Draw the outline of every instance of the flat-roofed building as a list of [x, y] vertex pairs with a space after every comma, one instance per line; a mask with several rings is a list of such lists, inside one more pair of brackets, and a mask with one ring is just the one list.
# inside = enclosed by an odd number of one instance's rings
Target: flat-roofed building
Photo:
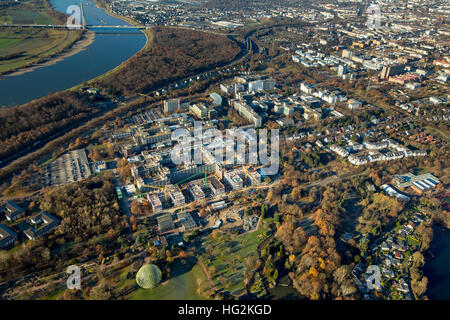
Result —
[[97, 174], [98, 173], [107, 169], [107, 166], [105, 161], [100, 161], [93, 163], [94, 170]]
[[393, 175], [393, 181], [398, 188], [402, 189], [410, 187], [415, 191], [420, 194], [428, 190], [432, 190], [440, 183], [439, 179], [430, 173], [426, 173], [418, 175], [415, 175], [411, 173], [407, 173], [399, 175]]
[[252, 185], [256, 185], [261, 183], [261, 176], [255, 169], [250, 167], [250, 168], [245, 169], [247, 172], [247, 179], [251, 186]]
[[171, 185], [169, 186], [168, 186], [166, 191], [169, 195], [170, 199], [174, 207], [180, 206], [185, 204], [185, 198], [181, 191], [179, 187], [175, 185]]
[[190, 111], [196, 116], [201, 119], [207, 118], [208, 114], [208, 110], [207, 106], [203, 103], [197, 103], [190, 106]]
[[28, 221], [34, 227], [32, 227], [23, 232], [30, 240], [34, 240], [41, 236], [42, 236], [52, 231], [60, 224], [60, 220], [47, 212], [43, 212], [29, 218]]
[[214, 176], [213, 176], [208, 179], [210, 184], [210, 188], [214, 194], [215, 195], [220, 195], [225, 194], [225, 188], [223, 184]]
[[225, 93], [228, 94], [230, 94], [234, 93], [234, 86], [230, 85], [220, 84], [220, 90]]
[[191, 214], [187, 212], [182, 212], [177, 214], [177, 218], [178, 218], [181, 225], [184, 231], [188, 231], [193, 229], [197, 227], [197, 225]]
[[210, 205], [211, 212], [212, 211], [217, 211], [222, 209], [226, 207], [227, 207], [227, 205], [225, 201], [219, 201], [221, 202], [217, 202]]
[[0, 248], [2, 248], [2, 249], [12, 245], [16, 242], [17, 238], [17, 234], [10, 229], [6, 226], [2, 224], [0, 224]]
[[192, 183], [191, 182], [188, 186], [188, 190], [192, 195], [195, 201], [204, 199], [205, 197], [205, 195], [203, 191], [198, 184]]
[[233, 106], [240, 115], [250, 122], [256, 127], [261, 127], [262, 123], [262, 117], [248, 105], [244, 102], [240, 101], [234, 101]]
[[405, 67], [405, 65], [401, 64], [400, 65], [384, 66], [380, 74], [380, 78], [383, 79], [387, 79], [390, 77], [404, 73]]
[[162, 208], [162, 203], [160, 199], [158, 193], [160, 192], [151, 192], [147, 193], [147, 198], [152, 209], [153, 213], [157, 213], [161, 211], [162, 211], [163, 207]]
[[378, 150], [386, 148], [389, 146], [389, 141], [387, 140], [381, 140], [383, 141], [368, 142], [370, 141], [364, 142], [363, 141], [363, 145], [366, 149], [371, 150]]
[[127, 194], [127, 195], [131, 197], [132, 196], [136, 194], [137, 190], [136, 191], [136, 186], [133, 184], [129, 184], [131, 185], [127, 185], [124, 187]]
[[180, 99], [170, 99], [164, 101], [164, 113], [172, 113], [178, 111], [180, 108]]
[[351, 109], [358, 109], [362, 107], [362, 102], [355, 99], [349, 99], [347, 103], [348, 103], [348, 108]]
[[348, 157], [349, 162], [355, 165], [362, 165], [368, 163], [368, 157], [365, 155], [357, 155], [353, 154]]
[[14, 221], [17, 220], [23, 213], [24, 211], [25, 210], [13, 202], [8, 200], [5, 206], [5, 214], [6, 218], [10, 221]]
[[234, 171], [227, 171], [225, 172], [224, 173], [224, 178], [225, 180], [230, 186], [233, 190], [238, 190], [243, 188], [243, 181], [241, 177]]
[[174, 222], [171, 214], [166, 214], [159, 217], [157, 217], [158, 228], [160, 232], [160, 233], [164, 233], [170, 231], [174, 229]]

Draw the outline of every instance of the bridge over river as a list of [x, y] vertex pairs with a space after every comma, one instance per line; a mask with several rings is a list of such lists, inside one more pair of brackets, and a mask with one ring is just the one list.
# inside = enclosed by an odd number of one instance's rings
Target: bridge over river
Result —
[[150, 26], [134, 25], [78, 25], [55, 25], [49, 24], [51, 25], [37, 24], [4, 24], [0, 27], [20, 28], [18, 27], [31, 28], [41, 28], [64, 29], [96, 29], [100, 28], [107, 29], [107, 28], [112, 29], [150, 29]]
[[97, 25], [87, 24], [86, 21], [82, 2], [81, 1], [79, 7], [80, 9], [81, 21], [78, 21], [79, 24], [63, 24], [65, 25], [57, 24], [6, 24], [0, 25], [1, 27], [12, 28], [40, 28], [63, 29], [106, 29], [149, 29], [149, 26], [135, 25]]

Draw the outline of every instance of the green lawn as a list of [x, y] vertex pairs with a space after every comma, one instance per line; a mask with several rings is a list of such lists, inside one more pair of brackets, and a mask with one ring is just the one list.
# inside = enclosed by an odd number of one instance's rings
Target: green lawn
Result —
[[201, 246], [205, 248], [208, 246], [214, 249], [211, 258], [205, 253], [202, 259], [207, 268], [215, 267], [217, 273], [211, 276], [217, 288], [226, 290], [237, 296], [245, 293], [244, 280], [244, 272], [253, 270], [248, 270], [244, 258], [253, 257], [255, 261], [258, 257], [257, 246], [263, 239], [263, 233], [268, 230], [274, 218], [266, 218], [256, 231], [237, 236], [233, 236], [229, 239], [225, 240], [221, 238], [213, 239], [210, 235]]
[[0, 39], [0, 48], [3, 48], [14, 44], [23, 40], [19, 39]]
[[1, 13], [0, 18], [0, 23], [5, 24], [3, 23], [22, 24], [51, 24], [56, 22], [56, 19], [52, 17], [44, 10], [33, 11], [26, 9], [8, 9]]
[[[130, 300], [205, 300], [205, 297], [201, 296], [197, 291], [198, 285], [198, 281], [206, 281], [206, 277], [200, 265], [196, 263], [191, 270], [169, 279], [165, 284], [161, 284], [155, 288], [151, 289], [142, 289], [140, 288], [135, 291], [130, 298]], [[135, 280], [128, 280], [128, 284], [132, 284]], [[173, 266], [174, 272], [177, 266]]]
[[41, 62], [49, 57], [59, 53], [67, 48], [77, 40], [80, 35], [79, 31], [71, 30], [63, 30], [37, 29], [23, 28], [19, 30], [7, 28], [1, 28], [1, 24], [40, 24], [44, 25], [61, 23], [51, 10], [47, 8], [43, 1], [34, 1], [28, 2], [22, 1], [12, 8], [8, 8], [0, 11], [0, 57], [11, 56], [15, 57], [7, 60], [0, 60], [0, 73], [7, 73], [23, 67], [31, 65], [37, 62]]
[[13, 58], [0, 60], [0, 72], [5, 72], [23, 67], [38, 62], [42, 59], [44, 59], [61, 52], [78, 39], [80, 35], [80, 31], [76, 30], [72, 30], [28, 29], [24, 29], [19, 32], [12, 29], [0, 29], [0, 57], [12, 55], [17, 55]]

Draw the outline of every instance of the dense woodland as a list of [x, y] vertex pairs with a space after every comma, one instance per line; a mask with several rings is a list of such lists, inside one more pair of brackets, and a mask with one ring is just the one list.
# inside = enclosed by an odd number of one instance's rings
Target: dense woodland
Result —
[[128, 228], [128, 223], [124, 216], [120, 214], [119, 206], [116, 199], [113, 183], [109, 180], [93, 179], [48, 190], [39, 200], [40, 204], [34, 202], [33, 206], [39, 206], [40, 210], [47, 211], [60, 219], [61, 223], [54, 232], [43, 238], [35, 241], [28, 241], [9, 255], [4, 254], [0, 255], [0, 275], [2, 280], [9, 280], [32, 272], [46, 270], [50, 272], [61, 272], [64, 266], [75, 258], [82, 259], [91, 257], [102, 256], [106, 250], [111, 250], [115, 244], [115, 239]]
[[40, 207], [43, 211], [47, 211], [62, 219], [61, 225], [59, 226], [57, 234], [61, 234], [68, 240], [74, 240], [78, 237], [82, 239], [87, 239], [105, 233], [110, 229], [116, 227], [120, 222], [120, 213], [119, 206], [117, 202], [113, 184], [108, 180], [95, 180], [69, 184], [62, 187], [53, 189], [49, 192], [45, 194], [40, 203]]
[[224, 36], [187, 29], [182, 29], [158, 27], [153, 30], [153, 38], [149, 49], [136, 55], [128, 61], [126, 67], [99, 82], [102, 86], [113, 92], [127, 94], [138, 92], [147, 92], [154, 88], [165, 84], [173, 80], [189, 76], [221, 65], [234, 59], [240, 52], [239, 46], [231, 40]]
[[2, 126], [0, 133], [0, 158], [5, 158], [13, 154], [18, 152], [40, 140], [46, 139], [53, 134], [70, 126], [83, 119], [87, 118], [92, 111], [92, 107], [83, 99], [79, 93], [66, 91], [42, 98], [21, 106], [0, 109], [0, 122]]
[[[293, 210], [293, 206], [299, 206], [295, 204], [287, 205], [285, 200], [280, 199], [280, 190], [273, 190], [269, 192], [267, 200], [277, 204], [277, 210], [282, 217], [282, 221], [277, 222], [277, 230], [275, 236], [275, 246], [280, 248], [283, 254], [273, 255], [274, 261], [279, 260], [277, 256], [285, 258], [284, 264], [277, 263], [289, 273], [289, 277], [300, 294], [309, 299], [354, 298], [357, 290], [351, 278], [351, 267], [348, 259], [343, 260], [342, 253], [338, 252], [336, 242], [336, 228], [342, 219], [345, 209], [342, 205], [340, 188], [330, 186], [323, 194], [323, 198], [318, 209], [313, 212], [307, 212], [311, 209], [301, 209]], [[311, 225], [306, 230], [305, 223]]]

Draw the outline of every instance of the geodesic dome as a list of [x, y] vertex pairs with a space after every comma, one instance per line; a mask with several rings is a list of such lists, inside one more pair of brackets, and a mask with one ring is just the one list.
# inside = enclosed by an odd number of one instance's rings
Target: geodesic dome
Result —
[[162, 273], [158, 266], [157, 266], [153, 264], [148, 264], [143, 266], [142, 266], [137, 273], [136, 278], [136, 283], [142, 288], [146, 289], [153, 288], [159, 284], [161, 282], [162, 278]]

